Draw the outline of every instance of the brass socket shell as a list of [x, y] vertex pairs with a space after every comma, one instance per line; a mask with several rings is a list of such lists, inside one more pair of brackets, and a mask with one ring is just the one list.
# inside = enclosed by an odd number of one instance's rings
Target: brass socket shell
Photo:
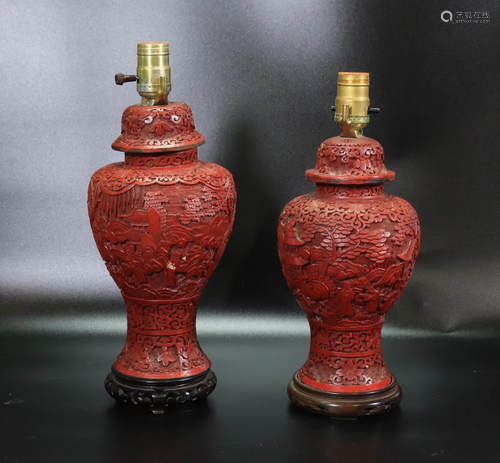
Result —
[[340, 72], [338, 77], [337, 96], [335, 102], [335, 120], [343, 130], [341, 136], [362, 136], [362, 130], [369, 122], [369, 117], [368, 112], [370, 104], [369, 93], [369, 73]]
[[146, 42], [144, 43], [138, 43], [137, 50], [138, 59], [137, 72], [137, 90], [141, 96], [145, 99], [147, 105], [168, 104], [168, 95], [171, 90], [171, 76], [169, 62], [169, 44], [165, 42]]

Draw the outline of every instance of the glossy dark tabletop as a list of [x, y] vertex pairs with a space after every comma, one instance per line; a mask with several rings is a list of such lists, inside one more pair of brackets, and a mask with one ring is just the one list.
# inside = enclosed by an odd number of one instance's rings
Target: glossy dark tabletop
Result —
[[499, 462], [500, 401], [497, 389], [500, 379], [499, 356], [500, 342], [495, 340], [441, 337], [431, 338], [390, 338], [384, 340], [384, 357], [403, 388], [404, 397], [401, 408], [389, 414], [354, 420], [339, 420], [307, 414], [291, 407], [286, 394], [287, 383], [307, 356], [308, 340], [304, 337], [264, 339], [254, 338], [201, 338], [202, 346], [211, 359], [219, 381], [216, 390], [207, 401], [182, 406], [158, 417], [146, 410], [115, 403], [104, 391], [103, 380], [122, 345], [123, 338], [116, 336], [81, 337], [4, 335], [0, 340], [2, 375], [0, 395], [2, 401], [1, 426], [1, 461], [18, 462], [199, 462], [301, 462], [305, 461], [380, 462]]

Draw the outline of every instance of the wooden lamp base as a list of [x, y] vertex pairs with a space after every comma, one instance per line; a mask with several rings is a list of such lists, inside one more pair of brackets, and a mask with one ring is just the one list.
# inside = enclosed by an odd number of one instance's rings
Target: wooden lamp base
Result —
[[105, 380], [105, 387], [107, 392], [119, 402], [124, 402], [139, 406], [148, 407], [155, 414], [163, 414], [168, 406], [193, 401], [207, 397], [215, 389], [217, 381], [215, 374], [210, 370], [198, 375], [180, 379], [168, 380], [150, 380], [135, 378], [121, 374], [113, 368]]
[[302, 409], [319, 414], [339, 418], [350, 418], [373, 415], [387, 412], [398, 406], [402, 399], [402, 390], [393, 374], [390, 384], [383, 388], [373, 391], [349, 393], [343, 393], [323, 391], [309, 386], [302, 381], [297, 372], [288, 386], [288, 395], [293, 404]]

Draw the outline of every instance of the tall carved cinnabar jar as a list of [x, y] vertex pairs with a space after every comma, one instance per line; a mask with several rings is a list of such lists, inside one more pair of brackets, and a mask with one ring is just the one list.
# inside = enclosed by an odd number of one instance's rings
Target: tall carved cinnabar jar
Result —
[[184, 103], [167, 101], [170, 88], [169, 48], [167, 43], [139, 43], [137, 76], [116, 75], [116, 82], [137, 81], [137, 89], [142, 97], [142, 104], [130, 106], [123, 113], [121, 134], [112, 145], [113, 149], [125, 152], [125, 161], [108, 165], [94, 173], [89, 184], [88, 207], [91, 226], [98, 249], [109, 271], [122, 293], [127, 309], [127, 332], [126, 343], [105, 381], [106, 391], [117, 400], [148, 407], [155, 413], [163, 413], [168, 405], [196, 400], [208, 396], [215, 388], [216, 378], [210, 367], [211, 363], [198, 344], [195, 323], [198, 300], [225, 249], [234, 221], [236, 195], [232, 175], [221, 166], [197, 160], [197, 147], [206, 141], [196, 130], [190, 107]]
[[316, 183], [316, 192], [299, 196], [286, 205], [280, 217], [278, 228], [278, 246], [283, 272], [290, 288], [307, 315], [311, 333], [311, 343], [308, 359], [289, 384], [288, 393], [292, 402], [299, 407], [320, 414], [341, 417], [370, 415], [389, 411], [399, 404], [402, 397], [401, 388], [384, 363], [381, 347], [381, 331], [385, 316], [397, 300], [410, 278], [419, 249], [420, 231], [418, 216], [410, 204], [400, 198], [384, 193], [384, 182], [395, 180], [395, 174], [384, 167], [384, 150], [377, 141], [363, 136], [362, 130], [369, 121], [369, 112], [376, 112], [369, 107], [369, 75], [365, 73], [339, 73], [335, 118], [341, 129], [341, 135], [324, 141], [318, 149], [316, 168], [306, 171], [306, 178]]

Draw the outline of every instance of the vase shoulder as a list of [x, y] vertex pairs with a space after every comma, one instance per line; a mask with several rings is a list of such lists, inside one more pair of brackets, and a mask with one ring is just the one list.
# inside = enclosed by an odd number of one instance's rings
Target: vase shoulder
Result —
[[112, 195], [124, 193], [138, 185], [142, 186], [155, 184], [162, 186], [181, 184], [187, 186], [201, 185], [215, 190], [226, 189], [234, 190], [234, 182], [231, 173], [226, 169], [216, 164], [200, 161], [193, 164], [183, 165], [158, 166], [152, 167], [145, 166], [129, 165], [125, 162], [112, 163], [99, 169], [93, 174], [90, 184], [99, 184], [103, 191]]
[[316, 191], [300, 195], [289, 202], [282, 211], [281, 218], [294, 217], [300, 221], [313, 227], [319, 224], [326, 226], [337, 226], [339, 222], [347, 221], [351, 223], [348, 219], [351, 215], [357, 218], [352, 223], [355, 228], [364, 227], [381, 222], [381, 219], [387, 219], [392, 222], [400, 222], [407, 219], [419, 227], [418, 215], [413, 207], [405, 200], [395, 195], [384, 193], [382, 185], [349, 187], [345, 186], [319, 185]]

